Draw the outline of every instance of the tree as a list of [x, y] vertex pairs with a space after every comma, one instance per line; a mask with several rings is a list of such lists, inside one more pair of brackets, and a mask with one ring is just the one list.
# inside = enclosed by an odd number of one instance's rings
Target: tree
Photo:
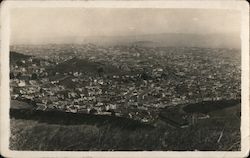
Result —
[[38, 75], [36, 73], [32, 73], [31, 78], [31, 80], [37, 80], [38, 79]]
[[149, 79], [149, 75], [144, 71], [143, 73], [142, 71], [141, 78], [144, 80], [148, 80]]
[[102, 75], [104, 71], [103, 67], [99, 67], [97, 71], [100, 77]]
[[88, 112], [91, 114], [96, 114], [97, 112], [97, 110], [93, 108]]

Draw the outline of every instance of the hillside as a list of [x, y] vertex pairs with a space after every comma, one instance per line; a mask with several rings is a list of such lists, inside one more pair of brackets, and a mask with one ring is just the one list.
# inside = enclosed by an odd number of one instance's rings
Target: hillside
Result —
[[22, 54], [14, 51], [10, 51], [10, 63], [14, 63], [21, 60], [26, 59], [27, 59], [32, 56]]
[[106, 64], [107, 65], [105, 65], [101, 63], [93, 62], [85, 59], [73, 58], [72, 58], [55, 66], [50, 68], [50, 71], [58, 72], [62, 73], [69, 72], [79, 72], [91, 74], [98, 74], [102, 73], [109, 74], [117, 74], [121, 73], [121, 70], [117, 68]]
[[[151, 129], [139, 128], [134, 129], [120, 128], [122, 126], [112, 126], [104, 123], [100, 126], [88, 124], [71, 125], [55, 124], [49, 124], [33, 120], [17, 119], [11, 118], [11, 126], [10, 149], [15, 150], [20, 150], [59, 151], [117, 151], [139, 151], [143, 150], [150, 151], [191, 151], [195, 150], [208, 151], [235, 151], [240, 150], [240, 134], [239, 127], [234, 123], [238, 121], [232, 119], [228, 120], [212, 120], [195, 126], [191, 128], [175, 129], [164, 128], [166, 129], [155, 128]], [[223, 130], [225, 131], [220, 142], [217, 142], [220, 135]]]
[[235, 106], [240, 104], [240, 100], [222, 100], [218, 101], [204, 101], [200, 103], [190, 104], [184, 107], [183, 110], [188, 113], [192, 113], [197, 112], [203, 113], [205, 114], [220, 110], [230, 107]]
[[[56, 111], [34, 111], [24, 108], [19, 109], [15, 108], [10, 111], [11, 120], [10, 124], [11, 128], [10, 149], [15, 150], [21, 150], [64, 151], [139, 151], [143, 150], [152, 151], [191, 151], [195, 150], [208, 151], [214, 150], [223, 151], [235, 151], [240, 150], [240, 128], [239, 119], [229, 115], [225, 118], [223, 113], [236, 110], [230, 107], [225, 109], [218, 111], [209, 119], [200, 120], [197, 124], [187, 128], [174, 128], [164, 125], [155, 127], [125, 118], [108, 116], [102, 116], [83, 114], [68, 113]], [[12, 102], [12, 104], [17, 104], [17, 102]]]
[[[112, 127], [126, 128], [127, 129], [145, 128], [149, 129], [153, 127], [153, 126], [146, 124], [140, 122], [132, 119], [121, 117], [106, 115], [99, 115], [80, 113], [76, 113], [66, 112], [55, 110], [49, 110], [45, 111], [39, 110], [32, 110], [32, 108], [27, 108], [27, 107], [23, 105], [19, 105], [19, 108], [15, 108], [18, 106], [16, 105], [12, 105], [10, 110], [10, 114], [11, 118], [28, 120], [32, 120], [37, 121], [40, 123], [52, 124], [65, 125], [77, 125], [86, 124], [96, 126], [108, 125]], [[20, 104], [19, 102], [13, 101], [12, 100], [12, 104]]]

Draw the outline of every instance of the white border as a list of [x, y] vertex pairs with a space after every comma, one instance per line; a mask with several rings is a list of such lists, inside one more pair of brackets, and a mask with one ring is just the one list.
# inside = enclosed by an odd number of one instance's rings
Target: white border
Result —
[[[1, 154], [5, 157], [167, 157], [219, 157], [247, 157], [249, 150], [249, 83], [249, 4], [245, 1], [171, 1], [3, 1], [1, 4], [1, 52], [0, 56], [1, 64], [1, 81], [0, 79], [1, 87], [0, 99], [1, 106], [0, 110], [1, 126]], [[241, 31], [242, 69], [242, 83], [241, 87], [242, 91], [242, 102], [241, 131], [241, 151], [228, 152], [212, 151], [203, 152], [197, 151], [196, 152], [188, 151], [183, 152], [177, 151], [159, 151], [127, 152], [85, 152], [79, 151], [75, 152], [61, 151], [12, 151], [8, 149], [9, 143], [9, 133], [10, 135], [9, 126], [9, 108], [10, 104], [9, 91], [9, 35], [10, 31], [9, 24], [9, 12], [10, 8], [16, 8], [18, 7], [68, 7], [103, 8], [180, 8], [221, 9], [233, 9], [241, 11]]]

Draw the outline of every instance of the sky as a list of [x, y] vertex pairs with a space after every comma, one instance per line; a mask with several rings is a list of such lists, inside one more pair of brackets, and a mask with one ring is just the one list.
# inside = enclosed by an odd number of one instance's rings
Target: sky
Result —
[[16, 8], [11, 10], [10, 16], [11, 36], [11, 44], [39, 44], [52, 42], [58, 39], [62, 41], [65, 39], [74, 37], [79, 38], [79, 37], [102, 36], [128, 36], [150, 34], [173, 33], [205, 34], [240, 34], [240, 13], [232, 10], [198, 9], [141, 9], [129, 9], [91, 8], [28, 8]]

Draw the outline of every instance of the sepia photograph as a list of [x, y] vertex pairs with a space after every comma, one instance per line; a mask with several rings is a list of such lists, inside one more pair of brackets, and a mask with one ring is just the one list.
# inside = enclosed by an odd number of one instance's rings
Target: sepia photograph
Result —
[[247, 156], [249, 148], [249, 25], [249, 7], [247, 2], [220, 2], [207, 3], [195, 2], [191, 3], [179, 2], [174, 3], [145, 1], [136, 2], [126, 1], [111, 2], [83, 1], [77, 2], [69, 1], [52, 3], [48, 2], [21, 3], [5, 1], [2, 5], [1, 22], [1, 124], [1, 145], [6, 146], [1, 148], [1, 153], [15, 153], [18, 158], [20, 152], [26, 152], [39, 157], [38, 153], [42, 151], [46, 153], [48, 157], [57, 152], [54, 156], [69, 156], [74, 150], [88, 157], [95, 157], [98, 152], [100, 158], [121, 151], [120, 157], [133, 156], [142, 157], [144, 152], [155, 155], [159, 152], [162, 157], [172, 153], [177, 154], [178, 157], [198, 153], [206, 157], [206, 153], [219, 152], [210, 156], [218, 156], [222, 155], [237, 157], [234, 153]]

